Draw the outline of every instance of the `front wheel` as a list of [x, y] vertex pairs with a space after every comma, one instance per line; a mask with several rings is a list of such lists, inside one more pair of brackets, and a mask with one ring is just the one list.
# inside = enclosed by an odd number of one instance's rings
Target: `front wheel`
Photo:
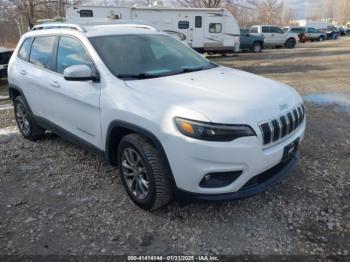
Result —
[[288, 39], [286, 43], [286, 47], [290, 49], [295, 48], [296, 44], [296, 40], [294, 39]]
[[125, 187], [128, 194], [135, 203], [142, 208], [148, 210], [153, 210], [167, 204], [172, 198], [171, 184], [169, 174], [166, 173], [158, 151], [148, 139], [138, 134], [131, 134], [124, 137], [121, 141], [118, 148], [118, 163], [121, 179]]
[[258, 42], [257, 42], [255, 43], [254, 43], [253, 47], [253, 51], [256, 53], [260, 53], [262, 50], [262, 44]]
[[326, 39], [325, 38], [324, 36], [320, 36], [318, 40], [320, 41], [318, 42], [322, 42]]

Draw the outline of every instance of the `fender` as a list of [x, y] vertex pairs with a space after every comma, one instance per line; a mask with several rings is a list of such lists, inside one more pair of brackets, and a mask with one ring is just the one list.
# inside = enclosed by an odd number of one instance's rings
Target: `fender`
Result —
[[111, 122], [107, 130], [106, 142], [105, 147], [105, 157], [109, 162], [113, 164], [113, 151], [114, 149], [110, 147], [111, 132], [113, 128], [124, 128], [132, 131], [133, 132], [140, 134], [152, 141], [156, 148], [160, 153], [160, 157], [163, 164], [165, 168], [165, 171], [170, 175], [171, 179], [171, 185], [173, 189], [177, 189], [176, 184], [170, 165], [164, 149], [161, 143], [157, 137], [151, 132], [147, 130], [142, 127], [132, 124], [128, 122], [117, 120]]
[[9, 96], [12, 101], [14, 101], [15, 97], [14, 98], [13, 90], [15, 90], [20, 93], [20, 94], [23, 99], [26, 106], [29, 110], [31, 115], [34, 116], [34, 115], [28, 102], [26, 99], [26, 98], [22, 89], [16, 85], [10, 84], [9, 87]]

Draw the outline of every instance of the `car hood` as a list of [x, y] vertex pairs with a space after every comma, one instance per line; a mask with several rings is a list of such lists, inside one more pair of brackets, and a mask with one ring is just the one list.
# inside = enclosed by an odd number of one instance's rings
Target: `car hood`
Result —
[[247, 117], [250, 117], [249, 122], [260, 122], [289, 111], [295, 106], [302, 102], [301, 98], [294, 89], [286, 85], [249, 73], [233, 69], [220, 66], [212, 69], [189, 73], [151, 79], [126, 81], [127, 85], [135, 90], [145, 96], [151, 96], [161, 101], [165, 101], [170, 106], [187, 108], [197, 112], [207, 117], [209, 121], [220, 123], [239, 123], [247, 122]]

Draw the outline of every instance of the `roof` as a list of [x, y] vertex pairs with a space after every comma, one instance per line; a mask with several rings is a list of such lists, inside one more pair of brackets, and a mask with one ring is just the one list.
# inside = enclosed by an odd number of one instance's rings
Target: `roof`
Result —
[[37, 27], [28, 33], [27, 34], [32, 36], [39, 35], [44, 35], [48, 33], [59, 34], [64, 33], [77, 35], [82, 34], [88, 37], [100, 36], [107, 35], [130, 34], [162, 34], [154, 28], [148, 25], [134, 24], [111, 24], [95, 25], [83, 26], [76, 24], [52, 23], [35, 26]]
[[68, 5], [67, 8], [85, 9], [87, 8], [94, 9], [98, 8], [105, 9], [128, 9], [147, 10], [159, 10], [178, 11], [223, 11], [226, 9], [222, 8], [201, 8], [175, 7], [155, 6], [145, 7], [147, 6], [139, 6], [125, 7], [105, 6], [93, 6], [85, 5], [87, 6], [81, 5]]

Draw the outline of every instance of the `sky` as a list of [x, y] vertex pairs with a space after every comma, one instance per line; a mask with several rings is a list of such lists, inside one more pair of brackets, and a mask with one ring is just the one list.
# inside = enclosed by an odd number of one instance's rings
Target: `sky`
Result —
[[314, 9], [320, 5], [321, 5], [322, 0], [283, 0], [287, 5], [293, 9], [295, 13], [296, 19], [304, 19], [308, 12], [309, 11], [313, 9]]

